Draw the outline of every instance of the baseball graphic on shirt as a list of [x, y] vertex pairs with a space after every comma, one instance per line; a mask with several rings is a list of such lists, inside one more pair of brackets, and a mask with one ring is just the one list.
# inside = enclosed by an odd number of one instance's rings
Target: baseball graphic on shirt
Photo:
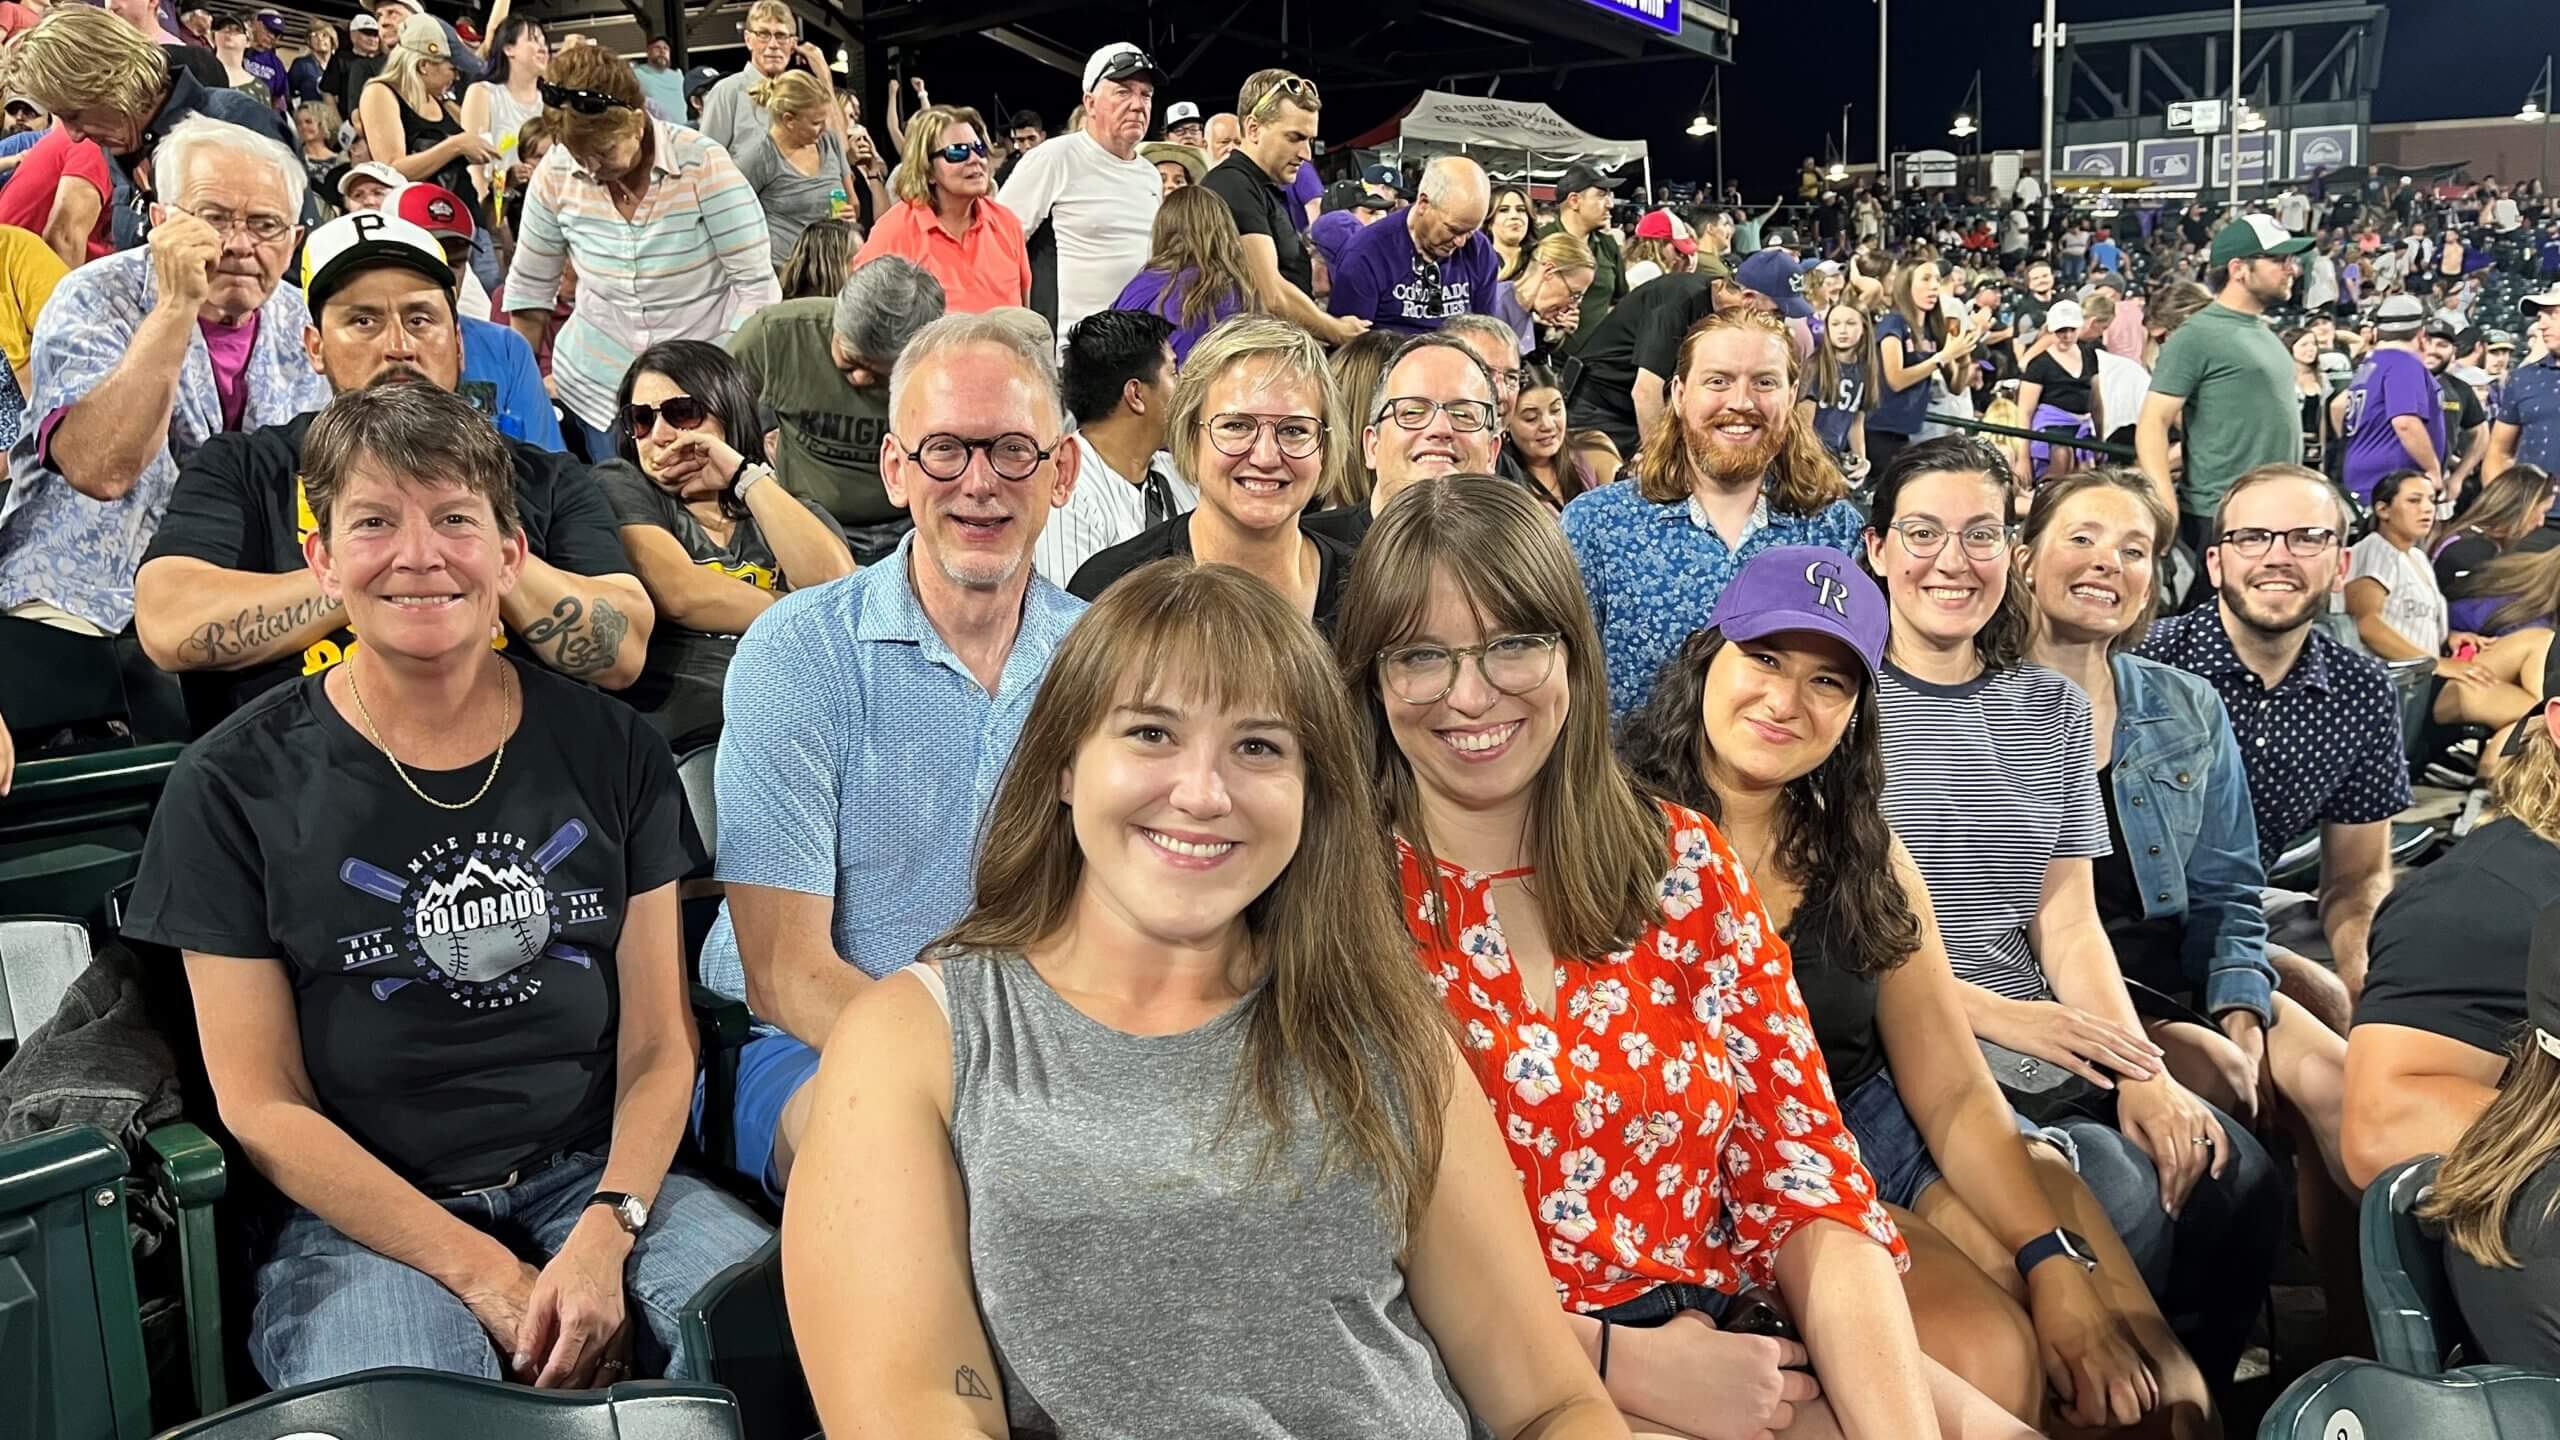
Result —
[[371, 981], [374, 999], [387, 1001], [413, 985], [430, 987], [470, 1009], [501, 1009], [534, 999], [545, 985], [535, 962], [548, 958], [591, 969], [595, 960], [585, 947], [561, 939], [564, 925], [601, 920], [594, 889], [560, 890], [551, 875], [590, 836], [585, 822], [571, 818], [537, 847], [529, 838], [496, 829], [438, 840], [394, 871], [351, 856], [338, 869], [342, 883], [398, 907], [396, 923], [340, 939], [343, 969], [407, 970]]

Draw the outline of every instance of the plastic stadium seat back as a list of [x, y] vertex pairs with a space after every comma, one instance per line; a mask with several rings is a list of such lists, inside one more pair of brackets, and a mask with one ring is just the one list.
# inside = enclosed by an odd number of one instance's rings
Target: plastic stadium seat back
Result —
[[182, 747], [160, 745], [26, 760], [17, 767], [9, 795], [0, 798], [0, 914], [59, 914], [94, 924], [104, 923], [107, 895], [135, 874], [149, 821]]
[[710, 1379], [739, 1396], [745, 1440], [803, 1440], [820, 1429], [790, 1331], [783, 1285], [778, 1235], [751, 1257], [730, 1266], [706, 1284], [683, 1315], [686, 1350]]
[[717, 855], [716, 787], [715, 779], [718, 746], [714, 744], [693, 750], [678, 758], [677, 766], [686, 802], [705, 854]]
[[129, 1157], [111, 1137], [95, 1128], [75, 1125], [0, 1144], [0, 1435], [13, 1440], [142, 1440], [149, 1432], [149, 1385], [127, 1228], [123, 1183]]
[[2560, 1377], [2499, 1366], [2485, 1366], [2433, 1375], [2413, 1375], [2362, 1359], [2334, 1359], [2318, 1365], [2287, 1388], [2265, 1415], [2257, 1440], [2545, 1440], [2560, 1433]]
[[2468, 1339], [2445, 1267], [2443, 1238], [2413, 1213], [2433, 1182], [2440, 1157], [2422, 1156], [2385, 1171], [2365, 1190], [2359, 1224], [2366, 1304], [2379, 1360], [2388, 1366], [2419, 1375], [2433, 1375], [2458, 1362]]
[[467, 1437], [521, 1440], [740, 1440], [738, 1416], [733, 1398], [716, 1387], [644, 1380], [583, 1392], [539, 1391], [495, 1381], [412, 1368], [384, 1368], [279, 1391], [165, 1432], [160, 1440], [320, 1440], [463, 1440]]
[[87, 927], [69, 918], [46, 916], [0, 918], [0, 1056], [53, 1016], [63, 996], [89, 962], [92, 951]]

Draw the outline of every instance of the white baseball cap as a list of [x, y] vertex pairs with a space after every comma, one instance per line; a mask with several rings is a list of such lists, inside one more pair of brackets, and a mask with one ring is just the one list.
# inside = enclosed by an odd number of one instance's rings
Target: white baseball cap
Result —
[[2540, 292], [2521, 297], [2519, 304], [2524, 314], [2531, 315], [2546, 309], [2560, 308], [2560, 283]]
[[2085, 316], [2081, 306], [2074, 301], [2064, 300], [2053, 305], [2047, 312], [2045, 323], [2047, 330], [2077, 330], [2085, 325]]
[[1164, 119], [1166, 129], [1185, 123], [1198, 122], [1202, 119], [1200, 108], [1195, 102], [1179, 101], [1167, 108]]
[[367, 161], [351, 166], [340, 179], [337, 188], [340, 198], [346, 200], [350, 186], [359, 179], [372, 179], [396, 192], [410, 182], [388, 163], [377, 161]]
[[1151, 83], [1159, 83], [1161, 77], [1155, 62], [1143, 49], [1129, 42], [1115, 42], [1095, 51], [1088, 59], [1083, 72], [1083, 91], [1090, 94], [1104, 80], [1122, 80], [1143, 74]]
[[328, 222], [311, 231], [304, 247], [302, 280], [307, 306], [316, 318], [330, 295], [359, 273], [385, 265], [405, 267], [452, 290], [457, 281], [438, 240], [423, 228], [405, 220], [370, 212], [357, 212]]

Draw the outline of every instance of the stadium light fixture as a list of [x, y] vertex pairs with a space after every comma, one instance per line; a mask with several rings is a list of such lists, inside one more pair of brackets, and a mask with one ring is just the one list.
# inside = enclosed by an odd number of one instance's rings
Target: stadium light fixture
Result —
[[1978, 69], [1974, 74], [1971, 85], [1948, 132], [1952, 136], [1960, 139], [1969, 138], [1979, 133], [1981, 129], [1977, 119], [1981, 104], [1981, 73]]
[[1697, 111], [1686, 132], [1691, 138], [1704, 138], [1717, 133], [1720, 127], [1721, 97], [1721, 66], [1711, 75], [1708, 87], [1702, 93]]
[[2536, 122], [2546, 121], [2553, 104], [2554, 60], [2547, 56], [2544, 64], [2516, 117], [2519, 121]]

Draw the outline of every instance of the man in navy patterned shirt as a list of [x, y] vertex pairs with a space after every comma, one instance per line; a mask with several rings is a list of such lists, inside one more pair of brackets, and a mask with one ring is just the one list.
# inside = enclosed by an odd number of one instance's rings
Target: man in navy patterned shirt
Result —
[[1790, 337], [1777, 317], [1754, 311], [1719, 311], [1698, 322], [1681, 341], [1668, 406], [1677, 423], [1663, 426], [1641, 454], [1634, 478], [1586, 492], [1564, 507], [1561, 526], [1577, 557], [1605, 651], [1613, 718], [1623, 718], [1649, 696], [1660, 667], [1708, 617], [1725, 585], [1751, 555], [1776, 546], [1819, 545], [1855, 554], [1864, 520], [1846, 499], [1847, 485], [1797, 412], [1798, 360]]
[[2337, 974], [2271, 946], [2283, 989], [2343, 1034], [2366, 968], [2368, 932], [2376, 909], [2390, 891], [2389, 820], [2412, 802], [2396, 687], [2378, 663], [2336, 642], [2315, 623], [2341, 583], [2346, 515], [2341, 495], [2322, 475], [2299, 466], [2273, 463], [2242, 474], [2220, 503], [2205, 559], [2219, 602], [2155, 624], [2139, 653], [2197, 674], [2215, 687], [2230, 714], [2248, 778], [2263, 858], [2269, 863], [2314, 825], [2319, 825], [2322, 857], [2319, 912]]

